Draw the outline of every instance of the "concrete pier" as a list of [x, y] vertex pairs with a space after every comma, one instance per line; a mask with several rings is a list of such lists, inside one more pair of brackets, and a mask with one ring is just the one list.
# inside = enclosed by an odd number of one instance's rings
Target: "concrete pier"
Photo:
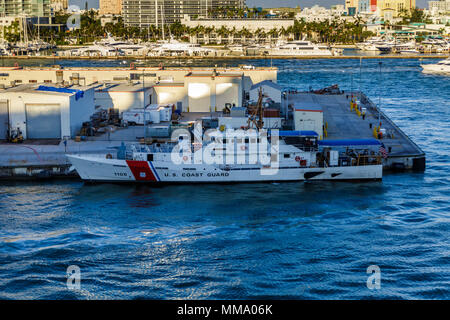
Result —
[[41, 179], [65, 177], [78, 177], [75, 170], [71, 170], [71, 166], [66, 156], [67, 153], [100, 154], [104, 154], [116, 152], [114, 148], [120, 146], [121, 141], [94, 141], [76, 142], [72, 140], [68, 140], [66, 146], [63, 141], [47, 142], [31, 142], [29, 141], [22, 144], [0, 143], [0, 179], [27, 179], [34, 178]]
[[381, 121], [381, 128], [386, 129], [386, 133], [380, 141], [384, 144], [389, 154], [385, 162], [385, 169], [399, 170], [408, 169], [423, 171], [425, 170], [425, 153], [391, 120], [381, 111], [377, 107], [365, 94], [358, 92], [354, 92], [355, 99], [360, 101], [360, 105], [367, 110], [364, 119], [355, 112], [350, 110], [351, 92], [346, 92], [342, 94], [316, 94], [308, 92], [301, 93], [291, 93], [287, 95], [286, 103], [293, 104], [296, 102], [309, 102], [320, 105], [323, 110], [324, 122], [327, 127], [327, 137], [324, 139], [361, 139], [374, 138], [373, 128], [378, 126]]

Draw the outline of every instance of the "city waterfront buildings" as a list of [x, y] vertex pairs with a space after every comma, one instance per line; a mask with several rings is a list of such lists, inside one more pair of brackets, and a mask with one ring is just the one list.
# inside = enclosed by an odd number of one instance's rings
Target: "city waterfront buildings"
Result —
[[450, 13], [450, 0], [439, 0], [437, 1], [429, 1], [428, 4], [428, 10], [433, 13]]
[[51, 0], [50, 5], [50, 6], [53, 11], [53, 12], [57, 12], [66, 11], [68, 8], [68, 0]]
[[416, 7], [416, 0], [345, 0], [345, 10], [347, 15], [351, 15], [372, 14], [385, 19], [386, 20], [391, 20], [400, 16], [404, 13], [409, 12]]
[[51, 11], [50, 0], [0, 0], [0, 16], [7, 16], [22, 17], [47, 17], [51, 16]]
[[122, 6], [124, 21], [126, 26], [145, 27], [152, 25], [160, 26], [166, 24], [170, 24], [181, 19], [185, 15], [192, 17], [208, 17], [211, 11], [227, 7], [240, 8], [244, 8], [244, 0], [123, 0], [123, 6]]
[[179, 21], [184, 25], [193, 28], [199, 26], [201, 26], [206, 28], [210, 27], [214, 27], [217, 31], [222, 27], [232, 30], [231, 29], [241, 30], [243, 27], [251, 32], [253, 32], [259, 29], [268, 32], [274, 28], [282, 29], [281, 28], [286, 29], [294, 25], [294, 19], [281, 19], [277, 18], [263, 19], [254, 18], [256, 19], [245, 18], [239, 19], [240, 18], [226, 19], [214, 19], [202, 18], [194, 19], [186, 15]]
[[122, 12], [122, 0], [99, 0], [99, 14], [102, 15], [107, 15], [111, 14], [116, 15], [120, 15]]
[[343, 20], [349, 18], [353, 19], [353, 15], [345, 15], [345, 9], [343, 5], [337, 5], [333, 6], [329, 9], [322, 7], [318, 5], [314, 5], [312, 8], [307, 7], [303, 8], [301, 12], [296, 15], [296, 20], [302, 20], [306, 22], [311, 22], [330, 21], [336, 19]]
[[[450, 0], [440, 0], [436, 1], [429, 1], [428, 4], [428, 10], [426, 10], [427, 17], [434, 23], [448, 25], [450, 25]], [[450, 32], [446, 31], [447, 34], [450, 34]]]
[[[388, 15], [386, 14], [392, 15], [393, 18], [396, 18], [400, 16], [405, 12], [409, 12], [416, 7], [416, 0], [377, 0], [377, 8], [381, 17]], [[387, 20], [389, 19], [384, 19]]]

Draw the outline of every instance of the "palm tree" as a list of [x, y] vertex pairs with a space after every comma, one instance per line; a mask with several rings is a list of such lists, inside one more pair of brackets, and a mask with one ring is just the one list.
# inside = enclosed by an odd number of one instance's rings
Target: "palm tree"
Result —
[[220, 38], [220, 42], [222, 43], [222, 38], [226, 38], [230, 32], [227, 27], [226, 27], [222, 25], [220, 29], [217, 30], [217, 34]]
[[268, 33], [269, 36], [271, 41], [276, 38], [277, 40], [278, 38], [279, 32], [277, 28], [275, 27], [271, 29]]
[[252, 36], [252, 34], [247, 28], [243, 27], [242, 28], [238, 33], [242, 38], [243, 36], [243, 40], [240, 41], [245, 42], [246, 42], [247, 38]]

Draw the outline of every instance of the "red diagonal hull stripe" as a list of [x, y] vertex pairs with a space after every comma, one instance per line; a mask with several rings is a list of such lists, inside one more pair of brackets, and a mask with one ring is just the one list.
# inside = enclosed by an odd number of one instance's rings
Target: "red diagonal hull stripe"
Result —
[[127, 163], [134, 176], [136, 181], [154, 181], [156, 182], [157, 180], [150, 167], [147, 161], [126, 160]]

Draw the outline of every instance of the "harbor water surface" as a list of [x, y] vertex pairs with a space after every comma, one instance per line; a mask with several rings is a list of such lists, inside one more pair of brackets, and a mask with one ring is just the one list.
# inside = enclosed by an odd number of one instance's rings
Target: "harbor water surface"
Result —
[[[223, 61], [228, 65], [250, 63], [261, 66], [273, 65], [279, 68], [278, 82], [283, 86], [305, 90], [337, 84], [344, 90], [361, 89], [401, 128], [427, 153], [426, 173], [386, 173], [382, 182], [354, 183], [319, 182], [303, 183], [163, 186], [97, 184], [88, 185], [72, 180], [45, 182], [3, 182], [0, 186], [0, 299], [126, 299], [130, 298], [193, 299], [285, 298], [302, 299], [450, 299], [450, 177], [449, 172], [450, 138], [450, 77], [422, 74], [417, 59], [389, 59], [379, 60], [360, 61], [356, 60], [281, 60]], [[123, 66], [127, 61], [73, 61], [57, 61], [64, 66]], [[72, 264], [81, 269], [80, 290], [68, 290], [66, 270]], [[367, 267], [377, 264], [381, 271], [381, 289], [368, 289]], [[194, 63], [203, 65], [222, 64], [215, 60]], [[40, 65], [49, 61], [29, 60], [29, 64]], [[183, 66], [191, 62], [184, 60], [172, 63]]]

